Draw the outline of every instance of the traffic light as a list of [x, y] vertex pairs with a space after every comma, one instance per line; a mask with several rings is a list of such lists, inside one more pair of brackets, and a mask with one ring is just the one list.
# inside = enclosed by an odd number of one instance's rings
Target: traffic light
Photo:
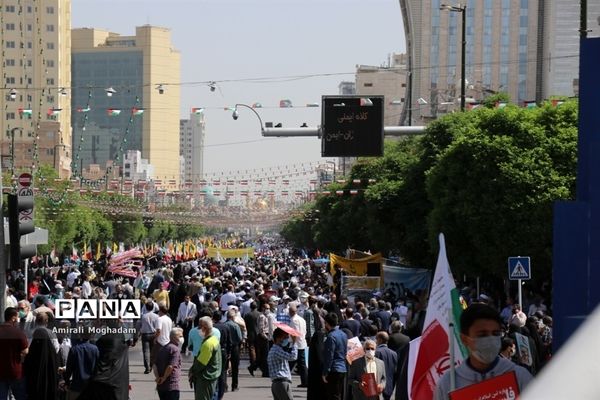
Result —
[[21, 260], [29, 258], [36, 255], [37, 251], [36, 245], [20, 245], [21, 236], [34, 232], [35, 228], [33, 218], [34, 196], [20, 196], [9, 194], [8, 199], [9, 232], [10, 244], [10, 260], [9, 269], [16, 269], [20, 267]]

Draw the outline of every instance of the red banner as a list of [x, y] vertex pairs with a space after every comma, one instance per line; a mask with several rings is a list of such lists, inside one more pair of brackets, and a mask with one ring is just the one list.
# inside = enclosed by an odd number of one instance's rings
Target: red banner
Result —
[[471, 385], [457, 390], [450, 393], [450, 400], [493, 400], [516, 399], [518, 398], [519, 392], [515, 371], [512, 371], [493, 378], [487, 379], [477, 384]]

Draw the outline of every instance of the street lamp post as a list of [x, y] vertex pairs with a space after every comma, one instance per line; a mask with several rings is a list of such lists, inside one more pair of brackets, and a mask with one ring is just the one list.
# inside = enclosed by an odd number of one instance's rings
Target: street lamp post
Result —
[[263, 122], [260, 116], [256, 110], [252, 107], [248, 105], [240, 103], [237, 104], [236, 103], [233, 110], [232, 117], [235, 121], [239, 118], [239, 114], [237, 108], [241, 106], [249, 109], [256, 115], [259, 120], [260, 125], [261, 129], [261, 134], [264, 134], [264, 127]]
[[16, 127], [11, 129], [11, 154], [10, 152], [11, 158], [11, 175], [14, 176], [15, 172], [15, 133], [16, 131], [22, 129], [18, 127]]
[[459, 6], [452, 6], [443, 4], [440, 6], [440, 10], [445, 10], [453, 12], [460, 12], [462, 17], [462, 27], [461, 31], [462, 35], [461, 52], [461, 111], [465, 111], [465, 93], [466, 57], [466, 11], [467, 5]]

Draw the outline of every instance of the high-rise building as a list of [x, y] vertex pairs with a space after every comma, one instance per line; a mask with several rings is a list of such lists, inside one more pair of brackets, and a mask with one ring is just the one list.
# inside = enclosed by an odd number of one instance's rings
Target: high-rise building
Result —
[[[578, 96], [579, 64], [580, 14], [579, 1], [567, 0], [544, 1], [544, 23], [543, 40], [544, 56], [542, 69], [543, 91], [543, 98], [557, 95], [566, 96]], [[600, 0], [587, 0], [588, 12], [587, 21], [588, 37], [600, 37]]]
[[42, 2], [32, 0], [2, 1], [0, 34], [2, 49], [2, 61], [0, 67], [3, 83], [0, 104], [3, 114], [0, 120], [2, 166], [29, 169], [43, 164], [51, 165], [58, 170], [60, 176], [64, 178], [70, 175], [71, 138], [70, 119], [71, 112], [68, 89], [71, 85], [71, 56], [70, 52], [71, 34], [71, 0], [49, 0]]
[[180, 98], [180, 53], [172, 46], [170, 29], [146, 25], [136, 28], [136, 36], [124, 36], [103, 30], [89, 28], [73, 29], [72, 34], [73, 85], [72, 108], [74, 174], [80, 173], [87, 165], [94, 164], [104, 165], [110, 160], [121, 166], [127, 150], [140, 150], [142, 158], [147, 160], [154, 168], [154, 178], [169, 183], [165, 186], [175, 189], [179, 180], [179, 163], [173, 161], [179, 159], [178, 121]]
[[199, 112], [190, 114], [190, 119], [184, 119], [180, 120], [180, 155], [184, 157], [185, 161], [185, 169], [183, 175], [184, 181], [192, 183], [194, 187], [198, 187], [198, 183], [203, 177], [204, 155], [205, 125], [205, 120], [204, 113]]
[[[409, 70], [412, 83], [412, 104], [407, 106], [413, 108], [413, 120], [426, 120], [456, 109], [460, 101], [462, 26], [462, 12], [439, 8], [444, 4], [459, 7], [466, 6], [466, 96], [468, 101], [477, 101], [497, 92], [507, 92], [513, 102], [519, 103], [535, 100], [539, 102], [553, 95], [574, 95], [578, 76], [579, 0], [464, 0], [458, 3], [444, 0], [400, 0], [407, 44]], [[588, 28], [598, 36], [598, 18], [600, 14], [600, 0], [589, 0], [588, 5]]]

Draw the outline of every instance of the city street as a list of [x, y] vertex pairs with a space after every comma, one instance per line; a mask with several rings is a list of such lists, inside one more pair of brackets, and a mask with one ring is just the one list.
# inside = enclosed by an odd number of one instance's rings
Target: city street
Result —
[[[270, 387], [270, 379], [260, 377], [260, 371], [257, 372], [255, 377], [250, 376], [247, 369], [248, 363], [248, 359], [242, 359], [240, 364], [239, 387], [239, 391], [226, 393], [224, 398], [234, 400], [263, 400], [272, 398]], [[129, 349], [130, 378], [130, 384], [132, 388], [131, 396], [131, 400], [153, 400], [158, 399], [152, 374], [144, 375], [144, 369], [140, 346]], [[191, 365], [191, 355], [183, 359], [182, 374], [181, 395], [180, 400], [194, 400], [193, 392], [187, 383], [187, 372]], [[296, 388], [300, 381], [298, 375], [293, 375], [293, 389], [294, 399], [306, 400], [306, 388]], [[231, 381], [229, 377], [228, 381], [229, 385]]]

